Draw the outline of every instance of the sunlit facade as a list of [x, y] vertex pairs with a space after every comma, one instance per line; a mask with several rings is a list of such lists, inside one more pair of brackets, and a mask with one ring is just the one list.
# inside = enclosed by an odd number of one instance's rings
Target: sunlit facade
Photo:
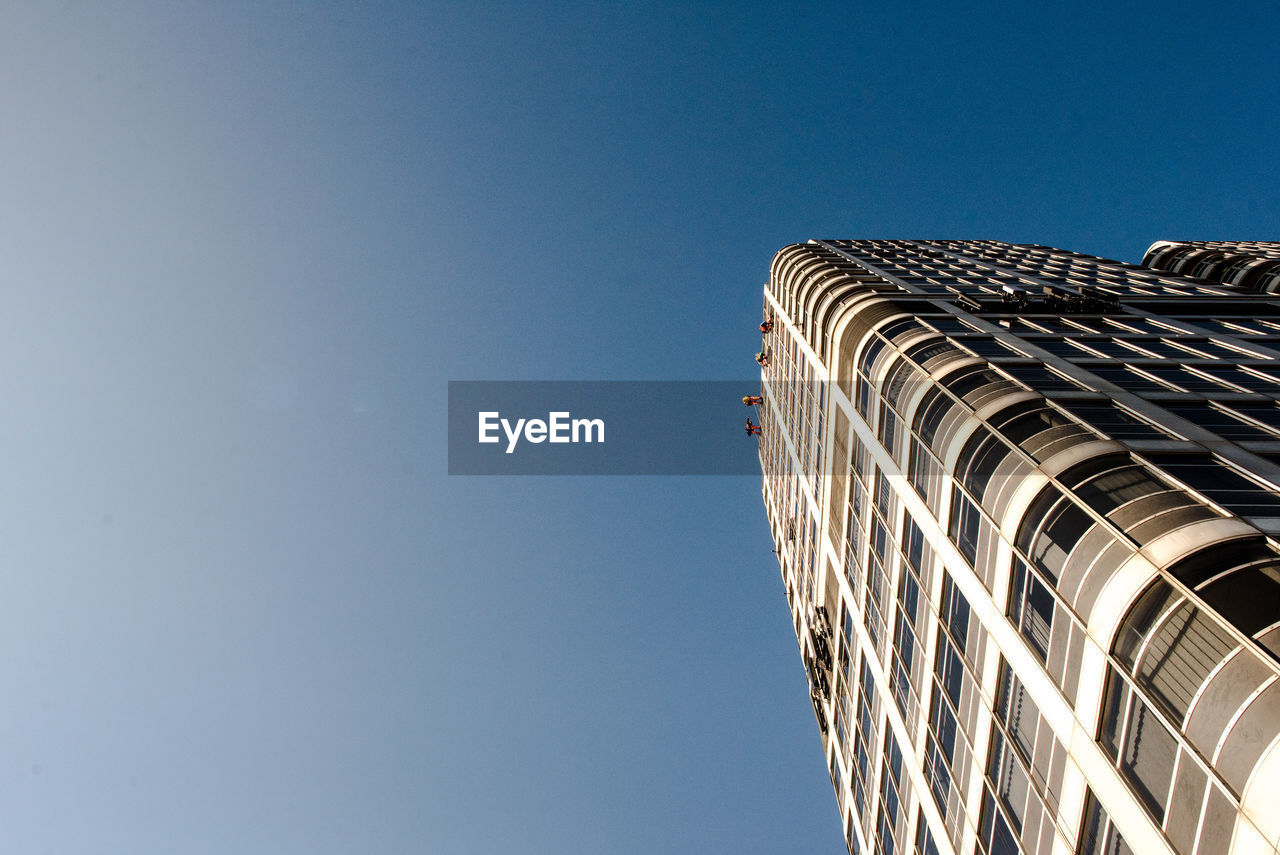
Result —
[[1280, 293], [1280, 242], [1238, 241], [1158, 241], [1149, 248], [1143, 259], [1143, 266], [1194, 278], [1237, 286], [1243, 290], [1265, 293]]
[[1141, 267], [1044, 247], [981, 241], [813, 241], [783, 248], [773, 260], [763, 311], [775, 322], [764, 338], [760, 445], [764, 499], [849, 849], [854, 853], [1273, 853], [1280, 842], [1280, 309], [1267, 266], [1243, 284], [1161, 269], [1175, 254], [1226, 249], [1157, 243]]

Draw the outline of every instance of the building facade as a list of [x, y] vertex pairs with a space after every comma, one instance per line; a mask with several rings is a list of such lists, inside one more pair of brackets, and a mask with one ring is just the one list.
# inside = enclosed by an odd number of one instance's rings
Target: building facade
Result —
[[1233, 242], [1210, 241], [1177, 242], [1161, 241], [1152, 245], [1145, 255], [1142, 263], [1144, 267], [1215, 282], [1234, 285], [1244, 290], [1265, 293], [1280, 293], [1280, 242], [1241, 241]]
[[[1166, 269], [1196, 251], [1228, 253], [1224, 245], [1155, 244], [1141, 267], [1049, 248], [982, 241], [813, 241], [783, 248], [773, 260], [763, 311], [774, 323], [764, 336], [760, 452], [764, 500], [849, 848], [852, 853], [1028, 853], [1271, 853], [1280, 851], [1280, 298], [1238, 258], [1208, 276]], [[1276, 262], [1256, 245], [1251, 264]]]

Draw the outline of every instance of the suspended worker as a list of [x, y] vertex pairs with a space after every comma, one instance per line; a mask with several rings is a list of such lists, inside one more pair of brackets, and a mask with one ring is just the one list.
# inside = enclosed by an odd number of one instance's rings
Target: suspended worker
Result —
[[768, 363], [768, 357], [766, 353], [762, 351], [756, 354], [755, 359], [760, 366], [766, 366]]
[[760, 396], [743, 396], [742, 400], [745, 406], [763, 405], [763, 398]]
[[754, 425], [748, 417], [746, 424], [746, 434], [749, 436], [757, 436], [761, 435], [762, 427], [758, 425]]
[[772, 316], [768, 316], [760, 325], [760, 330], [762, 334], [767, 334], [771, 332], [773, 328], [773, 321]]

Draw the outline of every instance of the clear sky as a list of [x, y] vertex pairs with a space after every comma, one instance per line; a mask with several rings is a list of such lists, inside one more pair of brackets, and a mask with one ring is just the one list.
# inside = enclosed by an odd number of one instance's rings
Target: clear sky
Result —
[[0, 13], [0, 441], [0, 853], [842, 853], [843, 841], [755, 477], [452, 478], [446, 475], [444, 396], [448, 379], [730, 379], [753, 376], [761, 286], [777, 248], [813, 237], [974, 237], [1049, 244], [1135, 262], [1153, 240], [1280, 238], [1277, 5], [896, 3], [772, 7], [761, 4], [13, 2]]

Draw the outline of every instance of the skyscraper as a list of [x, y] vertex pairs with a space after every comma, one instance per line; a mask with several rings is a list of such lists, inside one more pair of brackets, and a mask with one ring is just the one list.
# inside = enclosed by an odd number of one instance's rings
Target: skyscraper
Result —
[[[982, 241], [813, 241], [783, 248], [773, 260], [763, 311], [774, 323], [764, 336], [760, 452], [765, 503], [848, 845], [853, 853], [1244, 853], [1280, 851], [1280, 301], [1273, 244], [1155, 244], [1141, 267], [1046, 247]], [[1197, 272], [1175, 266], [1198, 252]]]

